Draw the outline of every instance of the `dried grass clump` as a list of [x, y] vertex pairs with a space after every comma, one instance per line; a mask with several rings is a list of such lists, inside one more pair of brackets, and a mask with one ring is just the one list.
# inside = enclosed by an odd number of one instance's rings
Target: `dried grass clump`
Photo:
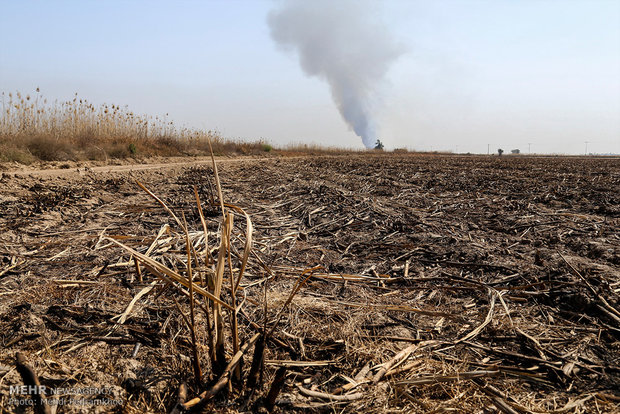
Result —
[[26, 142], [26, 147], [33, 156], [43, 161], [65, 161], [74, 159], [75, 157], [74, 151], [68, 142], [64, 142], [43, 136], [34, 136]]
[[[190, 357], [193, 374], [193, 386], [190, 391], [199, 396], [188, 400], [188, 391], [183, 383], [179, 391], [179, 399], [174, 412], [182, 410], [198, 410], [206, 406], [215, 395], [234, 384], [239, 391], [244, 390], [244, 373], [241, 368], [243, 359], [253, 351], [253, 363], [247, 375], [246, 392], [261, 392], [264, 383], [256, 379], [263, 376], [263, 364], [266, 342], [270, 340], [292, 300], [311, 276], [314, 269], [303, 272], [287, 297], [276, 306], [277, 311], [269, 323], [265, 312], [257, 322], [250, 321], [250, 326], [239, 324], [240, 313], [248, 318], [244, 308], [246, 301], [257, 304], [261, 303], [248, 298], [241, 285], [252, 249], [253, 226], [249, 215], [237, 205], [224, 203], [216, 163], [212, 158], [218, 201], [212, 200], [211, 207], [221, 208], [222, 219], [217, 233], [209, 232], [197, 187], [194, 185], [194, 195], [202, 231], [191, 231], [183, 211], [180, 217], [163, 201], [141, 183], [136, 183], [148, 194], [169, 214], [180, 233], [175, 233], [170, 226], [164, 225], [151, 244], [138, 249], [125, 244], [113, 237], [101, 237], [99, 243], [120, 247], [131, 256], [127, 263], [133, 263], [140, 282], [146, 273], [158, 278], [138, 293], [117, 320], [122, 325], [132, 314], [137, 303], [157, 286], [163, 285], [172, 290], [174, 305], [181, 317], [190, 336]], [[286, 372], [278, 371], [268, 392], [258, 403], [272, 408], [286, 377]], [[235, 217], [242, 217], [245, 221], [245, 230], [239, 235], [235, 229]], [[159, 256], [161, 252], [168, 251], [171, 242], [175, 252], [183, 254]], [[253, 334], [245, 333], [243, 327], [259, 332]], [[242, 249], [236, 246], [237, 241], [242, 241]], [[215, 240], [215, 247], [210, 246], [211, 240]], [[263, 303], [266, 313], [268, 305]]]

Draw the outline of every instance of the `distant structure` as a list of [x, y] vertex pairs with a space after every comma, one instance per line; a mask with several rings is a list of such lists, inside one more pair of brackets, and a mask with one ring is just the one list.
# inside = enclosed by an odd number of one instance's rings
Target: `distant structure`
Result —
[[510, 151], [512, 152], [510, 153], [515, 154], [520, 154], [520, 150], [518, 149], [514, 149]]

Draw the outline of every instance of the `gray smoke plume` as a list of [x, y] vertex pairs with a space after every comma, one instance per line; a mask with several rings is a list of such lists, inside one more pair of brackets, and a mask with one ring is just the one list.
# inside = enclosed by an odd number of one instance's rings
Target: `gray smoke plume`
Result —
[[385, 27], [371, 20], [373, 16], [368, 3], [358, 0], [290, 0], [282, 3], [280, 7], [269, 14], [268, 21], [274, 41], [288, 51], [298, 52], [301, 67], [308, 76], [314, 76], [325, 80], [329, 84], [333, 98], [343, 118], [361, 139], [367, 148], [372, 148], [377, 138], [373, 116], [378, 96], [378, 89], [390, 65], [403, 51], [390, 37]]

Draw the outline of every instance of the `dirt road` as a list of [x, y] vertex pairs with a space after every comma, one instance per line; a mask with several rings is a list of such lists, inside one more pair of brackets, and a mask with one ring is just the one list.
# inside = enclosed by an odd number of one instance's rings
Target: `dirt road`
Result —
[[[35, 177], [62, 177], [74, 174], [82, 175], [86, 172], [103, 173], [119, 173], [133, 171], [139, 171], [193, 167], [211, 165], [212, 161], [211, 157], [175, 157], [161, 161], [161, 159], [149, 160], [143, 163], [120, 163], [117, 165], [101, 165], [93, 162], [69, 163], [55, 162], [55, 167], [36, 166], [34, 167], [20, 166], [18, 169], [11, 165], [5, 166], [4, 173], [23, 176], [28, 175]], [[280, 158], [274, 157], [215, 157], [217, 163], [229, 163], [259, 161], [268, 162], [273, 161]], [[296, 156], [294, 157], [286, 157], [292, 159], [303, 158], [306, 156]]]

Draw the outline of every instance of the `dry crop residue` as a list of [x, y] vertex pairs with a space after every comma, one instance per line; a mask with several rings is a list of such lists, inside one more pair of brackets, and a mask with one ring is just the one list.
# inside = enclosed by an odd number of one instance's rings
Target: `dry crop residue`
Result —
[[[385, 154], [219, 163], [224, 202], [236, 204], [249, 213], [255, 228], [254, 245], [238, 300], [244, 308], [239, 320], [242, 344], [265, 322], [263, 298], [267, 300], [267, 324], [278, 321], [275, 315], [304, 269], [322, 265], [285, 311], [266, 350], [263, 389], [248, 397], [234, 390], [209, 402], [211, 408], [234, 412], [248, 410], [269, 385], [278, 366], [288, 366], [288, 375], [276, 411], [423, 412], [443, 409], [474, 413], [492, 405], [503, 412], [618, 412], [620, 380], [620, 167], [619, 159], [431, 156]], [[137, 178], [176, 212], [183, 212], [195, 237], [202, 230], [192, 189], [195, 184], [203, 201], [209, 229], [215, 239], [222, 219], [214, 187], [211, 167], [197, 165], [148, 171], [84, 172], [59, 178], [3, 175], [0, 196], [0, 332], [4, 346], [0, 352], [0, 406], [9, 407], [9, 386], [22, 384], [14, 368], [15, 352], [23, 352], [46, 386], [108, 387], [127, 412], [166, 412], [174, 406], [180, 381], [188, 381], [190, 399], [202, 391], [192, 384], [191, 338], [172, 297], [186, 307], [185, 298], [160, 284], [140, 299], [124, 325], [114, 319], [142, 289], [156, 280], [145, 270], [142, 284], [123, 250], [101, 242], [106, 235], [144, 253], [164, 224], [176, 225], [169, 215], [134, 183]], [[164, 264], [182, 267], [183, 239], [171, 237], [151, 253]], [[212, 380], [205, 348], [202, 353], [206, 384]], [[198, 340], [207, 347], [206, 331], [197, 330]], [[65, 407], [66, 412], [81, 412], [82, 406]], [[242, 233], [245, 221], [236, 218], [235, 225]]]

